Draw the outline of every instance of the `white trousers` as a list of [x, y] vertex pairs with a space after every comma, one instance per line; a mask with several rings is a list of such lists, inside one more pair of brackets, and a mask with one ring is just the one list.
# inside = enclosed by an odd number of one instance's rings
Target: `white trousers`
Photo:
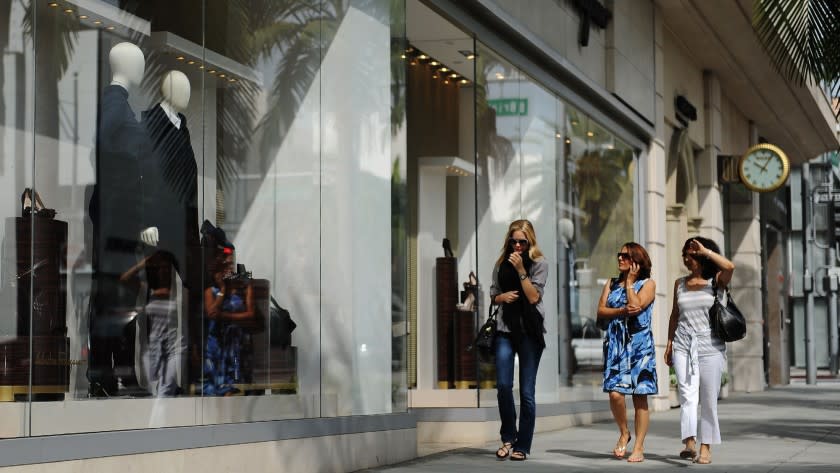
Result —
[[[677, 380], [678, 392], [681, 409], [680, 417], [681, 423], [681, 440], [695, 436], [699, 444], [721, 444], [717, 407], [717, 402], [725, 359], [722, 353], [691, 358], [687, 352], [674, 350], [673, 355], [673, 364]], [[700, 410], [700, 424], [698, 430], [698, 406]]]

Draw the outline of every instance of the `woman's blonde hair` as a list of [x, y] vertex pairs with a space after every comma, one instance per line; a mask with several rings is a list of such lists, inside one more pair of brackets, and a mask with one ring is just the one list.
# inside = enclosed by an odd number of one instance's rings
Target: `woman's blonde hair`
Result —
[[532, 224], [529, 220], [523, 219], [512, 221], [505, 236], [500, 255], [495, 265], [500, 266], [508, 253], [508, 249], [510, 246], [509, 239], [511, 239], [514, 232], [519, 231], [524, 233], [529, 243], [528, 250], [528, 254], [531, 260], [538, 260], [544, 256], [538, 246], [534, 229]]

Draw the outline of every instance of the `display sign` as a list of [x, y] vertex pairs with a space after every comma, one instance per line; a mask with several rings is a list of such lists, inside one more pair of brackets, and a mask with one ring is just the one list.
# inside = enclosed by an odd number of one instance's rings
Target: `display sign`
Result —
[[487, 101], [489, 106], [495, 110], [497, 116], [526, 116], [528, 113], [528, 99], [518, 98], [505, 98], [501, 99], [491, 99]]

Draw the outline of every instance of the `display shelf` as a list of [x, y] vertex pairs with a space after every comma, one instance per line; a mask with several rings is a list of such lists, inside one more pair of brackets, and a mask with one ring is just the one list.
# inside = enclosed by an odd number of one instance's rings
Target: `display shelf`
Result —
[[135, 37], [139, 34], [148, 37], [151, 31], [151, 26], [150, 22], [102, 0], [66, 0], [64, 1], [49, 1], [45, 2], [47, 6], [56, 10], [56, 14], [71, 15], [77, 18], [83, 26], [93, 29], [103, 29], [124, 37]]
[[151, 35], [149, 45], [159, 51], [170, 54], [174, 62], [179, 64], [184, 72], [192, 71], [197, 73], [204, 72], [206, 77], [215, 79], [219, 84], [234, 85], [243, 80], [253, 83], [258, 87], [262, 87], [262, 82], [254, 69], [168, 31], [153, 31]]

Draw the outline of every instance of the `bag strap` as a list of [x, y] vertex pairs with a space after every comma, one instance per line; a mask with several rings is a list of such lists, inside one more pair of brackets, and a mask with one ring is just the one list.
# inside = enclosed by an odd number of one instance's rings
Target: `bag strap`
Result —
[[[496, 304], [491, 301], [491, 302], [488, 309], [488, 319], [492, 319], [495, 320], [498, 312], [501, 306], [497, 304]], [[494, 309], [495, 306], [495, 311]]]

